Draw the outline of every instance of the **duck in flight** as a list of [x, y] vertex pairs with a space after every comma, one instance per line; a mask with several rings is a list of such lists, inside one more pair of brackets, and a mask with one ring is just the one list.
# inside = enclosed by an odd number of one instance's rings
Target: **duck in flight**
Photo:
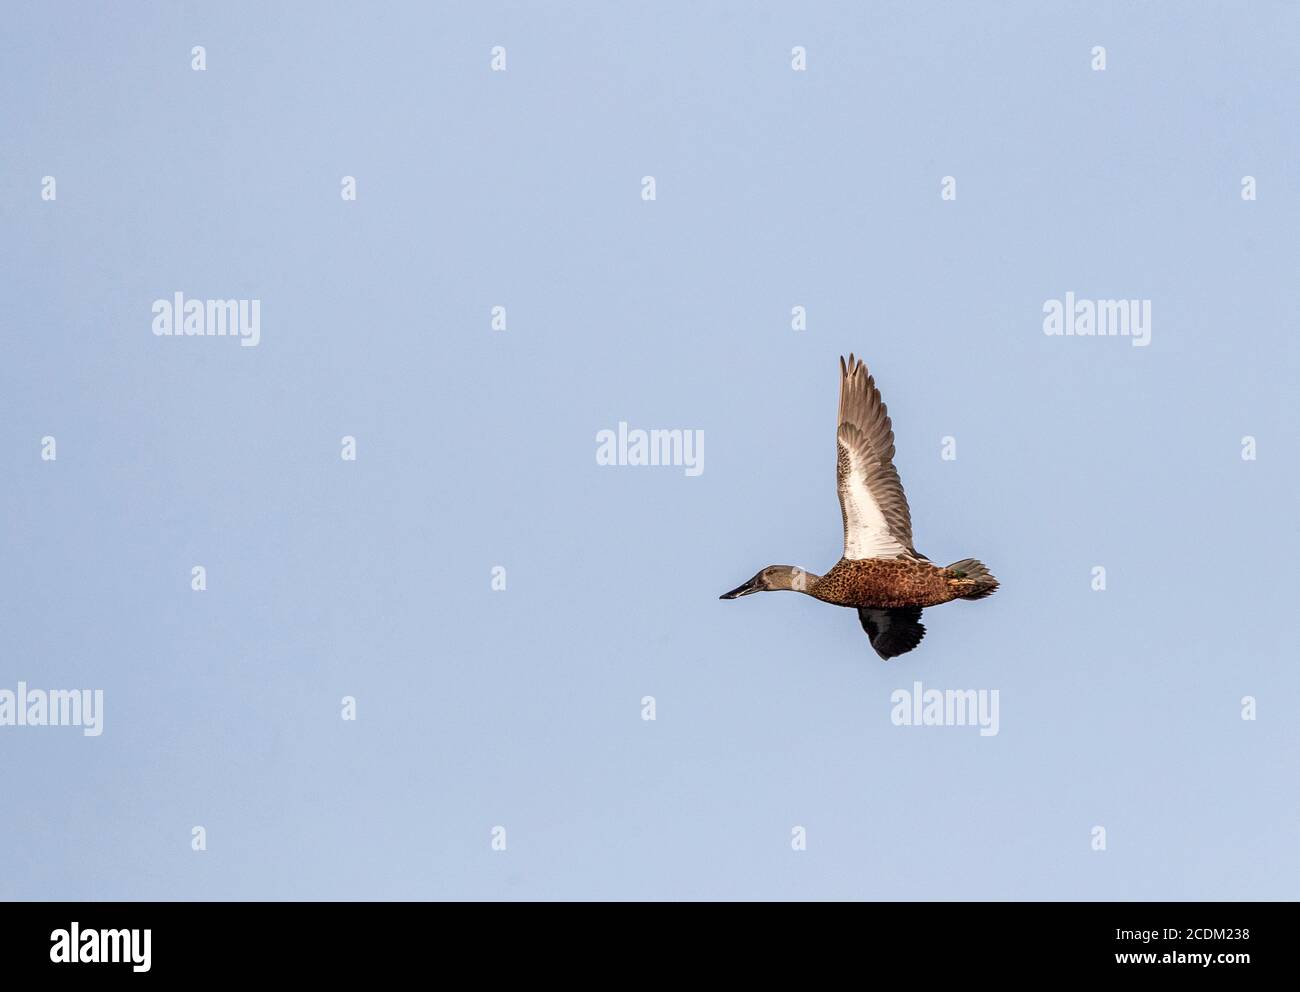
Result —
[[957, 599], [976, 600], [990, 596], [1000, 585], [981, 562], [969, 558], [939, 568], [913, 547], [909, 506], [893, 462], [894, 438], [887, 409], [865, 364], [851, 354], [847, 362], [841, 357], [837, 479], [844, 526], [844, 555], [824, 577], [787, 565], [769, 565], [745, 583], [719, 598], [734, 599], [760, 591], [789, 590], [806, 593], [824, 602], [857, 609], [861, 623], [878, 655], [886, 660], [913, 650], [926, 632], [920, 621], [922, 609]]

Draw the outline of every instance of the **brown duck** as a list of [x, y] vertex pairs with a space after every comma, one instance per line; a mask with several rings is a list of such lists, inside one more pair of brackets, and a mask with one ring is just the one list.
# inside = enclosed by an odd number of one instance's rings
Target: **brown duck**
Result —
[[873, 647], [883, 660], [915, 649], [926, 632], [920, 621], [922, 609], [956, 599], [977, 600], [993, 594], [999, 584], [982, 563], [968, 558], [941, 568], [913, 547], [909, 507], [893, 460], [894, 442], [891, 422], [878, 390], [864, 363], [850, 355], [847, 363], [841, 358], [837, 478], [844, 528], [844, 555], [825, 576], [814, 575], [794, 566], [774, 565], [764, 568], [743, 585], [719, 597], [732, 600], [758, 591], [787, 590], [802, 592], [830, 604], [855, 608]]

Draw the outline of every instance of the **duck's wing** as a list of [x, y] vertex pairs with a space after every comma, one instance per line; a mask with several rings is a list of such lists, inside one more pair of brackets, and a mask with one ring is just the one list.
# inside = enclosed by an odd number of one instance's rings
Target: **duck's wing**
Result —
[[917, 646], [925, 635], [925, 627], [920, 623], [921, 607], [912, 606], [891, 609], [860, 608], [858, 612], [861, 623], [869, 638], [874, 650], [884, 660], [909, 652]]
[[850, 355], [847, 362], [842, 358], [838, 433], [838, 489], [844, 524], [844, 559], [911, 557], [925, 559], [913, 548], [909, 509], [900, 479], [893, 464], [894, 442], [891, 422], [879, 392], [864, 363]]

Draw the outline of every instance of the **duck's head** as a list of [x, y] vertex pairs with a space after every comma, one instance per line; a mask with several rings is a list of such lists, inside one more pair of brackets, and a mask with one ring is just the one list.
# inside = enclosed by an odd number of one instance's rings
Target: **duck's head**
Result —
[[724, 600], [731, 600], [757, 592], [780, 590], [806, 591], [808, 584], [817, 577], [796, 566], [784, 565], [770, 565], [757, 573], [745, 583], [719, 597]]

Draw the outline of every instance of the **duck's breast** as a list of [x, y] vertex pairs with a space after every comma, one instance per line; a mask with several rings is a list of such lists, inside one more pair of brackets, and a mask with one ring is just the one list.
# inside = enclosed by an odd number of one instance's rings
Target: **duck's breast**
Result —
[[811, 590], [814, 596], [824, 601], [844, 606], [867, 607], [931, 606], [953, 599], [943, 570], [929, 563], [904, 559], [841, 559]]

